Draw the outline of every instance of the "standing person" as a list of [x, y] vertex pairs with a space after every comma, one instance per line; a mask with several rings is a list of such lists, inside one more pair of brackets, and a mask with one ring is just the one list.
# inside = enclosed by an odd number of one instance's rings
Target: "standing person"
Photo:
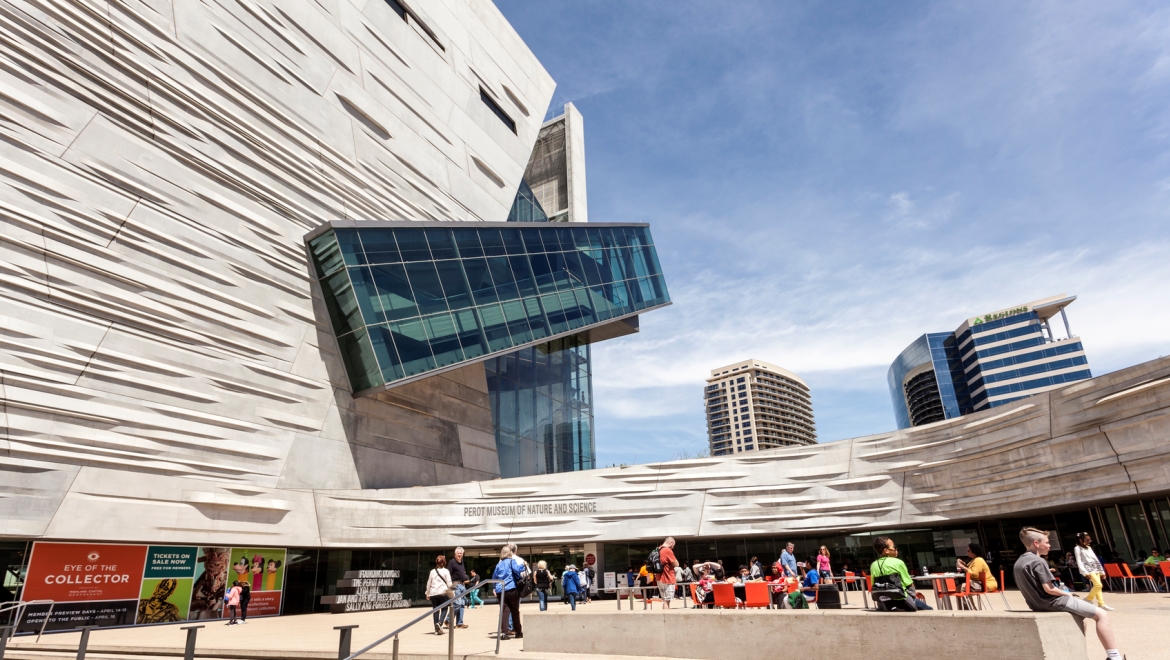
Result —
[[1077, 545], [1074, 550], [1078, 569], [1087, 582], [1091, 583], [1092, 587], [1084, 600], [1108, 611], [1113, 611], [1112, 607], [1105, 605], [1102, 592], [1102, 580], [1104, 573], [1103, 567], [1097, 555], [1091, 547], [1092, 537], [1086, 532], [1081, 532], [1076, 535]]
[[565, 568], [562, 574], [562, 584], [564, 591], [572, 610], [575, 611], [577, 599], [581, 586], [578, 573], [574, 564], [568, 564]]
[[230, 621], [225, 625], [233, 625], [237, 624], [237, 611], [240, 604], [240, 597], [241, 589], [239, 581], [234, 581], [232, 586], [225, 595], [225, 601], [230, 611]]
[[448, 561], [447, 568], [450, 573], [455, 595], [459, 598], [453, 603], [455, 619], [454, 623], [457, 627], [464, 628], [469, 627], [464, 622], [464, 611], [466, 599], [462, 597], [467, 590], [468, 575], [463, 560], [466, 551], [461, 547], [457, 547], [454, 551], [452, 560]]
[[492, 579], [503, 581], [495, 584], [494, 588], [495, 592], [504, 605], [501, 609], [501, 620], [500, 624], [501, 636], [510, 629], [506, 625], [509, 618], [512, 622], [514, 633], [508, 632], [507, 637], [523, 638], [519, 607], [520, 603], [520, 585], [523, 578], [524, 566], [515, 560], [510, 546], [504, 546], [501, 550], [500, 559], [493, 572]]
[[240, 603], [241, 615], [240, 624], [246, 624], [248, 602], [250, 602], [251, 592], [250, 586], [247, 581], [240, 583], [241, 592], [239, 601]]
[[[445, 555], [437, 555], [435, 562], [435, 567], [431, 571], [428, 578], [426, 589], [426, 595], [431, 603], [433, 608], [437, 608], [451, 597], [448, 592], [453, 590], [450, 573], [446, 566], [447, 562]], [[442, 623], [444, 619], [444, 610], [436, 610], [432, 613], [436, 636], [444, 634], [442, 628]]]
[[468, 583], [469, 592], [468, 605], [471, 610], [481, 605], [485, 604], [480, 595], [480, 590], [479, 586], [480, 578], [475, 570], [470, 570]]
[[591, 603], [591, 591], [596, 582], [596, 571], [593, 564], [587, 564], [581, 573], [583, 588], [583, 596], [585, 604]]
[[780, 556], [780, 563], [787, 577], [798, 577], [797, 564], [793, 553], [794, 549], [794, 544], [789, 541]]
[[757, 556], [752, 556], [749, 562], [750, 572], [750, 579], [755, 580], [762, 579], [762, 568]]
[[1016, 585], [1032, 611], [1067, 612], [1081, 619], [1088, 618], [1094, 619], [1097, 636], [1107, 653], [1108, 660], [1124, 660], [1124, 656], [1119, 652], [1108, 613], [1089, 602], [1077, 598], [1053, 586], [1051, 573], [1044, 557], [1051, 548], [1048, 532], [1025, 526], [1019, 536], [1027, 551], [1016, 560], [1013, 570]]
[[827, 546], [821, 545], [816, 558], [816, 567], [819, 573], [821, 579], [827, 579], [831, 578], [831, 571], [830, 552]]
[[547, 563], [543, 560], [538, 562], [534, 574], [535, 586], [538, 594], [539, 606], [540, 611], [547, 611], [548, 593], [552, 586], [553, 576], [547, 568]]
[[679, 563], [673, 551], [676, 543], [673, 537], [667, 537], [658, 548], [659, 561], [663, 571], [655, 576], [663, 602], [663, 609], [670, 609], [674, 595], [677, 582], [675, 570]]

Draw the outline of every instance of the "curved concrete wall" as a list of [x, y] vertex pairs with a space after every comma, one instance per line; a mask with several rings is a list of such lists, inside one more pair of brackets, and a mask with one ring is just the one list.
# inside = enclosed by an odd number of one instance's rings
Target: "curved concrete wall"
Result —
[[[152, 538], [227, 533], [252, 543], [317, 538], [313, 500], [307, 489], [453, 483], [499, 476], [483, 366], [382, 397], [353, 402], [309, 269], [302, 236], [329, 219], [505, 220], [555, 84], [494, 6], [486, 0], [410, 2], [414, 14], [406, 19], [381, 0], [16, 0], [0, 3], [0, 470], [0, 535]], [[517, 123], [512, 132], [480, 98], [492, 94]], [[68, 489], [70, 505], [57, 512]]]

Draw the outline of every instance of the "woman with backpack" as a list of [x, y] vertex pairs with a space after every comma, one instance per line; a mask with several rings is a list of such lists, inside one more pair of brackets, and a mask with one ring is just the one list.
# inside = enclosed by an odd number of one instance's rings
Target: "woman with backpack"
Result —
[[538, 593], [539, 607], [539, 611], [546, 611], [549, 592], [552, 586], [553, 578], [552, 574], [547, 568], [547, 564], [544, 560], [537, 562], [537, 567], [534, 574], [535, 584]]

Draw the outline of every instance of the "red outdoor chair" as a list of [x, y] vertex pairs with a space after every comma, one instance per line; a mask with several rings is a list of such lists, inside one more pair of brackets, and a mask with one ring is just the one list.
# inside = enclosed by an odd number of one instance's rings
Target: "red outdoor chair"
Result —
[[1112, 580], [1122, 580], [1123, 591], [1126, 591], [1125, 578], [1117, 564], [1107, 563], [1102, 566], [1104, 567], [1107, 580], [1110, 584], [1110, 588], [1113, 589]]
[[770, 589], [768, 584], [761, 582], [750, 582], [745, 584], [745, 601], [742, 605], [743, 608], [771, 608], [772, 603], [770, 595]]
[[728, 608], [735, 609], [740, 606], [736, 601], [734, 590], [734, 586], [730, 584], [713, 584], [714, 602], [716, 608]]
[[1163, 578], [1163, 583], [1167, 590], [1170, 591], [1170, 561], [1164, 561], [1157, 564]]
[[697, 595], [697, 585], [693, 583], [689, 585], [691, 599], [695, 607], [698, 608], [702, 607], [702, 603], [699, 599]]
[[1137, 576], [1133, 573], [1127, 564], [1120, 564], [1123, 574], [1123, 579], [1132, 581], [1135, 594], [1136, 592], [1136, 586], [1140, 580], [1147, 587], [1147, 591], [1158, 591], [1156, 583], [1151, 575], [1143, 573]]
[[[1007, 600], [1004, 591], [1005, 587], [1004, 572], [1001, 568], [997, 588], [994, 590], [987, 589], [987, 584], [984, 585], [985, 590], [983, 595], [989, 595], [995, 593], [999, 593], [1003, 600], [1006, 609], [1010, 609], [1010, 605]], [[984, 599], [990, 609], [994, 609], [991, 605], [989, 597]]]

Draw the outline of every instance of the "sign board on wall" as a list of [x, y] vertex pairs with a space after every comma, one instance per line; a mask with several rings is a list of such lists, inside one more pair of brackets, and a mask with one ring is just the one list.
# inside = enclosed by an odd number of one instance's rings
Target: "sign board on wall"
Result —
[[[249, 584], [259, 584], [261, 588], [253, 591], [249, 614], [260, 616], [280, 614], [285, 550], [243, 548], [35, 542], [22, 595], [23, 600], [53, 600], [51, 619], [45, 624], [50, 605], [31, 605], [18, 625], [18, 633], [39, 630], [67, 630], [85, 625], [118, 626], [175, 622], [190, 619], [214, 619], [223, 616], [223, 601], [233, 557], [247, 557]], [[262, 560], [253, 570], [252, 562], [258, 557]]]

